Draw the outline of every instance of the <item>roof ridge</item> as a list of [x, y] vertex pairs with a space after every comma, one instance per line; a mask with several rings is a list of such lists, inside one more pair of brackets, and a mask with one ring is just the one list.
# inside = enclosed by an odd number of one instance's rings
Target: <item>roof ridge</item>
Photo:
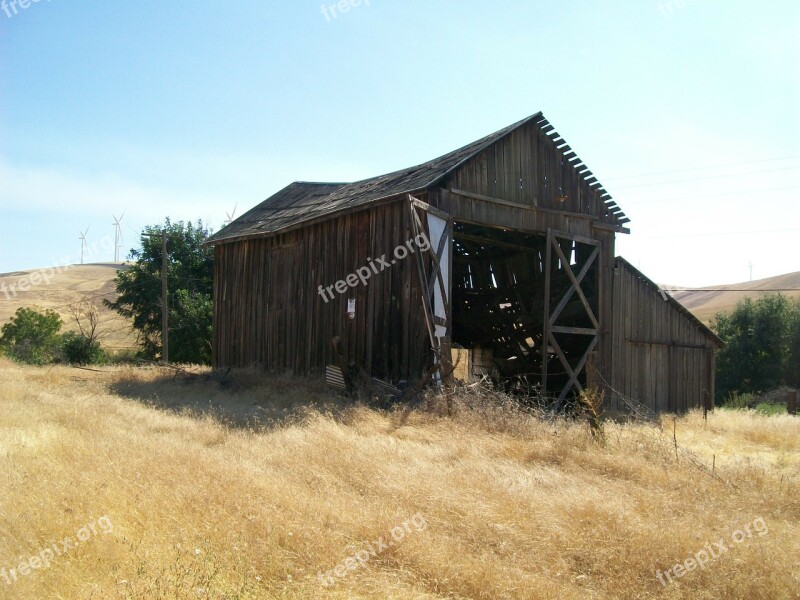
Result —
[[[253, 235], [265, 235], [277, 233], [302, 223], [332, 217], [340, 213], [409, 193], [413, 194], [433, 187], [493, 145], [530, 123], [553, 143], [562, 166], [571, 168], [576, 176], [598, 194], [603, 215], [620, 227], [629, 220], [592, 173], [545, 117], [541, 110], [514, 123], [433, 159], [402, 169], [352, 182], [310, 182], [296, 181], [283, 188], [222, 229], [209, 239], [210, 243], [232, 241]], [[314, 195], [313, 187], [327, 188]], [[257, 227], [245, 227], [249, 223], [257, 223]]]

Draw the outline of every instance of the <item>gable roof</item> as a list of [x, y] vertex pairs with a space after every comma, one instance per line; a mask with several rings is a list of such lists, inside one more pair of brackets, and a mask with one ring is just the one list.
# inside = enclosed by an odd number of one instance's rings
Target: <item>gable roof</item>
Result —
[[642, 281], [649, 287], [662, 296], [666, 301], [690, 320], [708, 337], [719, 347], [725, 345], [725, 342], [704, 323], [665, 290], [664, 290], [621, 256], [615, 257], [615, 266], [624, 268], [634, 276]]
[[542, 114], [539, 112], [454, 151], [422, 164], [387, 174], [351, 183], [319, 183], [297, 182], [291, 184], [250, 210], [209, 238], [206, 243], [210, 245], [235, 241], [248, 237], [259, 237], [277, 233], [309, 221], [329, 217], [371, 203], [405, 194], [419, 192], [435, 185], [445, 177], [492, 145], [522, 126], [533, 122], [555, 141], [564, 157], [569, 159], [582, 178], [599, 192], [614, 219], [620, 225], [629, 221], [592, 174], [558, 135]]

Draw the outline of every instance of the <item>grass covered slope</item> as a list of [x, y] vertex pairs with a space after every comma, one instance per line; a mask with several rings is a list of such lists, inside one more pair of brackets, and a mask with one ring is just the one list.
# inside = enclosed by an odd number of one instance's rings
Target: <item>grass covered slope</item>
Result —
[[[702, 291], [677, 291], [671, 295], [703, 322], [710, 323], [718, 312], [732, 312], [738, 302], [746, 298], [757, 300], [766, 291], [772, 290], [779, 291], [788, 297], [793, 298], [800, 297], [800, 271], [768, 278], [726, 285], [708, 286]], [[744, 291], [723, 291], [732, 289]]]
[[116, 298], [115, 279], [119, 270], [127, 267], [120, 263], [102, 264], [68, 265], [14, 273], [0, 274], [0, 326], [8, 322], [18, 308], [34, 308], [41, 311], [51, 309], [58, 313], [64, 322], [63, 331], [73, 331], [77, 329], [71, 309], [87, 299], [97, 307], [99, 320], [97, 331], [102, 345], [110, 350], [122, 350], [136, 346], [136, 336], [129, 321], [103, 305], [102, 300]]
[[[9, 584], [0, 575], [0, 598], [780, 598], [796, 598], [800, 583], [800, 418], [720, 411], [710, 415], [707, 424], [697, 413], [677, 420], [678, 457], [673, 443], [671, 418], [663, 426], [606, 424], [606, 445], [595, 444], [584, 423], [541, 420], [509, 408], [473, 409], [460, 402], [451, 418], [435, 407], [405, 415], [360, 407], [338, 408], [323, 389], [281, 377], [222, 385], [214, 381], [181, 382], [157, 370], [121, 369], [94, 373], [63, 368], [35, 369], [2, 362], [0, 366], [0, 528], [0, 568], [6, 571], [67, 536], [86, 540]], [[668, 582], [662, 573], [724, 538], [727, 549], [715, 559]], [[739, 543], [731, 537], [747, 525], [751, 533]], [[187, 405], [206, 416], [165, 409]], [[714, 475], [701, 465], [717, 456]]]

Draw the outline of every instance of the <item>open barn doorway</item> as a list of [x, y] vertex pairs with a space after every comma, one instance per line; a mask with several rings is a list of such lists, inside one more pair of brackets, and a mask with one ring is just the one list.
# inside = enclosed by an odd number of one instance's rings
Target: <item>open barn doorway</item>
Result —
[[598, 340], [598, 265], [599, 246], [595, 240], [553, 232], [537, 234], [456, 222], [453, 228], [452, 288], [451, 297], [453, 358], [456, 376], [467, 381], [487, 374], [510, 391], [526, 395], [544, 395], [562, 403], [586, 386], [585, 365]]

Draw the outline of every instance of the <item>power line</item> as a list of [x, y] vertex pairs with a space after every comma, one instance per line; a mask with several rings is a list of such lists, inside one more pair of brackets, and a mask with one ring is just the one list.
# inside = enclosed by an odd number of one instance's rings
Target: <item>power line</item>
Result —
[[734, 192], [724, 192], [713, 194], [664, 198], [659, 198], [648, 200], [641, 202], [626, 200], [624, 204], [634, 206], [663, 202], [674, 202], [686, 200], [695, 200], [716, 197], [723, 197], [752, 194], [756, 195], [774, 191], [781, 191], [800, 188], [800, 186], [790, 186], [774, 188], [768, 188], [756, 190], [749, 190]]
[[800, 288], [761, 288], [745, 289], [723, 288], [683, 288], [665, 287], [661, 286], [661, 289], [668, 293], [683, 292], [787, 292], [800, 291]]
[[727, 236], [730, 235], [752, 235], [772, 233], [777, 233], [796, 232], [800, 230], [795, 228], [793, 229], [757, 230], [745, 231], [721, 232], [707, 232], [692, 234], [683, 234], [663, 236], [640, 236], [636, 239], [642, 240], [667, 239], [697, 237]]
[[800, 165], [754, 171], [750, 171], [742, 173], [722, 174], [706, 176], [705, 177], [681, 179], [647, 183], [633, 185], [616, 188], [618, 190], [629, 189], [662, 185], [668, 185], [676, 183], [686, 182], [699, 181], [723, 177], [729, 177], [754, 174], [790, 170], [796, 169], [800, 168]]
[[635, 175], [630, 175], [606, 178], [604, 178], [604, 181], [609, 181], [625, 179], [637, 178], [656, 175], [697, 171], [714, 169], [732, 166], [737, 166], [749, 164], [787, 160], [798, 158], [798, 156], [790, 156], [788, 157], [776, 158], [755, 160], [730, 163], [725, 163], [717, 165], [673, 170], [647, 173]]

